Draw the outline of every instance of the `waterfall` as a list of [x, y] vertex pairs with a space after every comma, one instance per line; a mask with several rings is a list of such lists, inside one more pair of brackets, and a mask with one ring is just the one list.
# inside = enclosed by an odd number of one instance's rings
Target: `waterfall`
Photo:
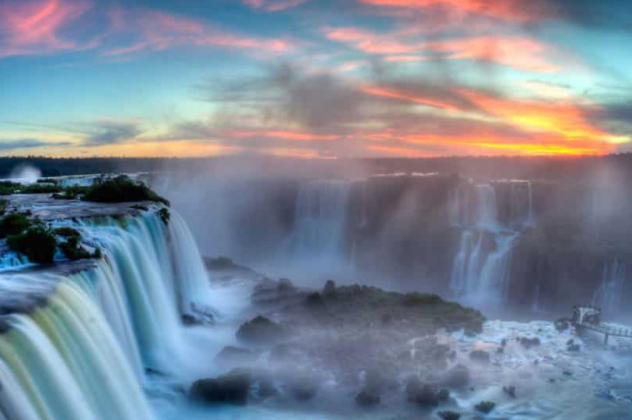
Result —
[[300, 190], [296, 207], [296, 219], [292, 241], [295, 255], [300, 259], [307, 258], [317, 261], [339, 264], [343, 259], [346, 223], [351, 193], [351, 183], [344, 181], [313, 181], [304, 185]]
[[604, 314], [616, 314], [621, 309], [624, 290], [626, 280], [625, 265], [616, 259], [604, 265], [601, 284], [593, 296], [593, 305], [601, 307]]
[[103, 257], [76, 273], [65, 275], [34, 271], [0, 274], [0, 295], [12, 297], [0, 303], [2, 314], [0, 324], [4, 331], [0, 336], [0, 420], [151, 420], [155, 418], [141, 387], [147, 368], [168, 374], [177, 372], [182, 361], [177, 347], [182, 331], [181, 315], [194, 306], [212, 304], [209, 285], [198, 250], [187, 227], [177, 213], [173, 212], [168, 228], [156, 213], [150, 211], [134, 217], [110, 218], [92, 218], [75, 221], [56, 222], [57, 225], [70, 225], [81, 231], [87, 244], [103, 249]]
[[[454, 296], [470, 303], [489, 305], [498, 305], [507, 299], [513, 247], [520, 235], [523, 224], [516, 228], [509, 226], [503, 226], [499, 220], [498, 199], [494, 185], [487, 183], [459, 185], [450, 195], [450, 218], [451, 226], [462, 230], [460, 244], [453, 261], [450, 283], [450, 290]], [[531, 200], [525, 200], [526, 210], [524, 214], [531, 218]], [[513, 209], [519, 207], [515, 203], [512, 184], [512, 218], [514, 213]], [[469, 205], [474, 206], [471, 218]]]

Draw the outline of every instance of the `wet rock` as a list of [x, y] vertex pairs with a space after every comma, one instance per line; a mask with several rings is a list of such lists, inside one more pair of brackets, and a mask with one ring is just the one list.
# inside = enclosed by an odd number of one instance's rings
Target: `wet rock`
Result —
[[251, 382], [250, 373], [243, 371], [235, 371], [226, 375], [213, 379], [202, 379], [194, 382], [189, 392], [189, 396], [195, 401], [210, 404], [246, 405], [249, 393]]
[[257, 346], [266, 345], [271, 345], [288, 338], [288, 331], [278, 324], [262, 316], [257, 316], [257, 317], [241, 325], [236, 334], [236, 337], [241, 341], [248, 344]]
[[277, 395], [278, 391], [273, 381], [269, 378], [265, 376], [258, 378], [256, 386], [256, 394], [259, 398], [263, 399], [272, 397]]
[[461, 414], [456, 412], [450, 411], [441, 411], [436, 414], [442, 419], [445, 420], [458, 420], [461, 418]]
[[581, 346], [580, 345], [575, 343], [573, 339], [571, 339], [566, 343], [567, 345], [567, 351], [570, 352], [578, 352], [581, 350]]
[[441, 386], [452, 388], [463, 388], [469, 385], [470, 379], [470, 374], [469, 369], [465, 366], [461, 365], [457, 365], [446, 372], [443, 376], [439, 382]]
[[514, 386], [504, 386], [503, 388], [503, 392], [510, 396], [512, 398], [516, 398], [516, 387]]
[[306, 303], [308, 306], [315, 307], [319, 307], [325, 304], [322, 296], [319, 292], [314, 292], [309, 294], [306, 297]]
[[315, 378], [306, 376], [292, 378], [287, 384], [287, 387], [289, 392], [296, 400], [301, 401], [307, 401], [312, 399], [316, 396], [319, 386], [318, 382]]
[[288, 292], [292, 292], [296, 290], [291, 280], [286, 278], [283, 278], [279, 280], [277, 287], [277, 292], [284, 293]]
[[359, 406], [367, 407], [379, 405], [381, 401], [381, 398], [379, 394], [365, 390], [363, 390], [356, 396], [355, 401]]
[[336, 293], [336, 286], [334, 281], [332, 280], [327, 280], [322, 292], [323, 297], [328, 298], [334, 297]]
[[492, 402], [488, 401], [483, 401], [475, 405], [475, 410], [485, 414], [489, 414], [492, 410], [493, 411], [496, 406], [496, 404]]
[[[418, 378], [414, 377], [408, 381], [406, 388], [407, 400], [411, 403], [426, 407], [437, 407], [445, 398], [445, 393], [439, 391], [431, 385], [422, 383]], [[447, 397], [449, 399], [449, 392]]]
[[489, 363], [490, 361], [490, 356], [488, 352], [481, 350], [473, 350], [469, 355], [470, 359], [477, 362], [484, 363]]
[[524, 337], [520, 337], [518, 340], [522, 346], [526, 348], [526, 349], [530, 349], [541, 345], [541, 341], [538, 337], [530, 338]]
[[215, 361], [223, 364], [236, 365], [240, 365], [249, 364], [253, 362], [257, 354], [251, 350], [243, 348], [232, 346], [226, 346], [219, 352], [215, 358]]

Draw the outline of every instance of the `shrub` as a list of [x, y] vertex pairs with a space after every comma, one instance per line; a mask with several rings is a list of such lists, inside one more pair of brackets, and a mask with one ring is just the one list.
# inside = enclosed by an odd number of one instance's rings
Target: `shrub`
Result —
[[42, 183], [29, 184], [31, 185], [22, 186], [19, 191], [20, 193], [25, 194], [30, 194], [51, 193], [57, 193], [63, 190], [61, 187], [55, 184]]
[[442, 303], [444, 301], [438, 295], [434, 294], [427, 294], [415, 292], [406, 294], [404, 301], [404, 304], [409, 305], [429, 305]]
[[16, 235], [21, 233], [30, 227], [32, 223], [25, 214], [21, 213], [14, 212], [7, 215], [0, 219], [0, 238], [4, 238], [12, 235]]
[[61, 250], [68, 259], [72, 260], [76, 260], [90, 258], [91, 254], [80, 245], [80, 236], [70, 236], [67, 240], [59, 245]]
[[157, 212], [161, 219], [165, 225], [168, 225], [170, 220], [170, 214], [169, 210], [165, 207], [163, 207]]
[[133, 182], [128, 176], [120, 176], [115, 178], [104, 181], [88, 188], [82, 199], [86, 201], [112, 203], [130, 202], [139, 201], [150, 201], [159, 202], [169, 206], [170, 204], [166, 199], [160, 196], [143, 184]]
[[60, 236], [67, 238], [74, 237], [80, 238], [81, 236], [80, 232], [77, 230], [71, 227], [62, 227], [54, 230], [54, 234]]
[[8, 181], [2, 181], [4, 182], [0, 182], [0, 195], [8, 195], [13, 194], [19, 190], [20, 186], [20, 184], [15, 183]]
[[58, 199], [71, 200], [79, 198], [79, 196], [86, 193], [89, 187], [77, 186], [70, 186], [65, 188], [59, 193], [53, 194], [53, 198]]
[[24, 232], [19, 234], [10, 236], [7, 242], [10, 249], [18, 253], [27, 257], [31, 262], [38, 263], [51, 263], [54, 258], [57, 246], [57, 242], [53, 233], [51, 230], [42, 225], [37, 225], [30, 228]]
[[0, 199], [0, 216], [4, 215], [8, 206], [9, 202], [8, 200], [4, 199]]

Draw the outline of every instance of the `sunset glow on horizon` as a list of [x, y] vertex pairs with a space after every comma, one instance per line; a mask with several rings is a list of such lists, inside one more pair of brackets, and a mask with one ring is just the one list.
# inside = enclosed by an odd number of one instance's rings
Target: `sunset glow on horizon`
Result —
[[632, 83], [627, 76], [632, 60], [626, 49], [632, 35], [625, 19], [632, 7], [614, 0], [592, 4], [560, 0], [187, 0], [0, 0], [0, 156], [25, 155], [55, 156], [190, 157], [247, 154], [308, 158], [419, 157], [478, 155], [545, 155], [568, 156], [596, 155], [632, 151]]

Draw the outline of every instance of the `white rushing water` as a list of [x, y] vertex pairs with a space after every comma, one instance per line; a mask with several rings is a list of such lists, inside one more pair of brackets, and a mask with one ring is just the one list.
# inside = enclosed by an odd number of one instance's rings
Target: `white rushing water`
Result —
[[513, 182], [509, 184], [510, 198], [509, 219], [504, 226], [500, 221], [499, 214], [497, 193], [494, 185], [485, 183], [459, 186], [451, 195], [450, 218], [452, 226], [462, 230], [460, 245], [454, 258], [450, 282], [450, 288], [455, 297], [471, 304], [490, 306], [497, 306], [506, 300], [508, 291], [513, 248], [523, 229], [534, 224], [532, 191], [530, 182]]
[[351, 192], [351, 183], [346, 181], [313, 181], [305, 184], [300, 190], [296, 208], [296, 220], [291, 244], [294, 257], [301, 262], [337, 265], [343, 266], [348, 263], [348, 259], [344, 257], [345, 229], [347, 221]]
[[141, 387], [145, 380], [145, 369], [166, 373], [177, 372], [181, 360], [179, 344], [182, 334], [181, 317], [189, 308], [210, 303], [211, 288], [198, 251], [185, 223], [174, 212], [168, 229], [157, 214], [148, 212], [142, 216], [117, 219], [105, 218], [71, 223], [82, 232], [87, 242], [102, 249], [105, 256], [94, 267], [69, 276], [51, 275], [35, 272], [0, 275], [0, 287], [4, 296], [12, 295], [24, 297], [23, 305], [30, 304], [33, 294], [50, 294], [45, 306], [25, 314], [15, 313], [3, 316], [1, 321], [10, 327], [0, 338], [0, 418], [15, 420], [110, 420], [114, 418], [126, 420], [149, 420], [155, 418]]

